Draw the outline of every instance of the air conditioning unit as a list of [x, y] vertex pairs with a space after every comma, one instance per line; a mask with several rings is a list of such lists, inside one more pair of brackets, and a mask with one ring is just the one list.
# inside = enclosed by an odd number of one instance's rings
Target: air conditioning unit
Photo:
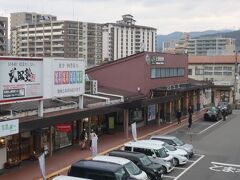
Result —
[[98, 90], [98, 87], [97, 80], [91, 80], [90, 83], [90, 93], [93, 94], [97, 94]]

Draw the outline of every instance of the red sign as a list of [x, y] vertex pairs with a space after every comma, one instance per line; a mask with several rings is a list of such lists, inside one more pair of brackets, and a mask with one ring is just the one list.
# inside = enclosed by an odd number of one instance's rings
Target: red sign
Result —
[[58, 124], [55, 126], [56, 130], [56, 131], [63, 132], [68, 132], [72, 131], [72, 127], [71, 124]]

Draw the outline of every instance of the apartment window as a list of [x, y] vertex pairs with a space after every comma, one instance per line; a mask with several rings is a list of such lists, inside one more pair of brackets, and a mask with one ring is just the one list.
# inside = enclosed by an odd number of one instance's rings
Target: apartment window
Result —
[[192, 75], [192, 69], [188, 69], [188, 75]]
[[195, 68], [195, 75], [203, 75], [204, 73], [203, 74], [204, 70], [199, 68]]
[[163, 78], [176, 77], [180, 77], [184, 76], [184, 68], [152, 68], [151, 71], [151, 78]]

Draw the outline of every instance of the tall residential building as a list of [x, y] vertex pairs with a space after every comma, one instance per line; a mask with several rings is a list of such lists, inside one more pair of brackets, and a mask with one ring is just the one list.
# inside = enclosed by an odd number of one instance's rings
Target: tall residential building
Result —
[[0, 55], [5, 55], [7, 54], [8, 44], [8, 18], [6, 17], [0, 17]]
[[235, 39], [230, 38], [214, 37], [209, 37], [191, 38], [188, 34], [184, 33], [182, 37], [176, 44], [176, 53], [182, 54], [183, 53], [188, 53], [188, 55], [193, 56], [212, 56], [229, 55], [233, 55], [235, 50]]
[[235, 39], [229, 38], [223, 38], [219, 37], [215, 38], [209, 37], [204, 37], [206, 38], [193, 39], [189, 39], [187, 49], [189, 55], [200, 56], [210, 56], [229, 55], [233, 55], [235, 50]]
[[86, 59], [88, 67], [90, 67], [101, 63], [102, 59], [102, 28], [101, 24], [83, 22], [73, 21], [48, 21], [31, 24], [27, 24], [16, 27], [12, 32], [12, 54], [19, 56], [61, 57], [77, 57]]
[[128, 56], [142, 51], [148, 51], [155, 52], [156, 29], [151, 27], [136, 25], [135, 24], [136, 21], [134, 20], [132, 15], [127, 14], [122, 16], [123, 19], [114, 23], [107, 23], [103, 25], [103, 49], [102, 54], [103, 52], [103, 60], [105, 61], [109, 61], [114, 60]]
[[49, 14], [41, 14], [33, 12], [17, 12], [15, 13], [11, 13], [10, 16], [10, 24], [11, 29], [12, 29], [18, 26], [25, 24], [33, 24], [44, 21], [56, 21], [57, 19], [57, 17]]

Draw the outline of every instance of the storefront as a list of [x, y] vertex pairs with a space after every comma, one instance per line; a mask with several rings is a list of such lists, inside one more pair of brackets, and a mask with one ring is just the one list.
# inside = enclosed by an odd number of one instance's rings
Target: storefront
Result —
[[73, 127], [72, 123], [65, 123], [63, 124], [58, 124], [54, 126], [54, 134], [53, 138], [54, 142], [54, 150], [56, 150], [66, 147], [71, 146], [73, 143]]

